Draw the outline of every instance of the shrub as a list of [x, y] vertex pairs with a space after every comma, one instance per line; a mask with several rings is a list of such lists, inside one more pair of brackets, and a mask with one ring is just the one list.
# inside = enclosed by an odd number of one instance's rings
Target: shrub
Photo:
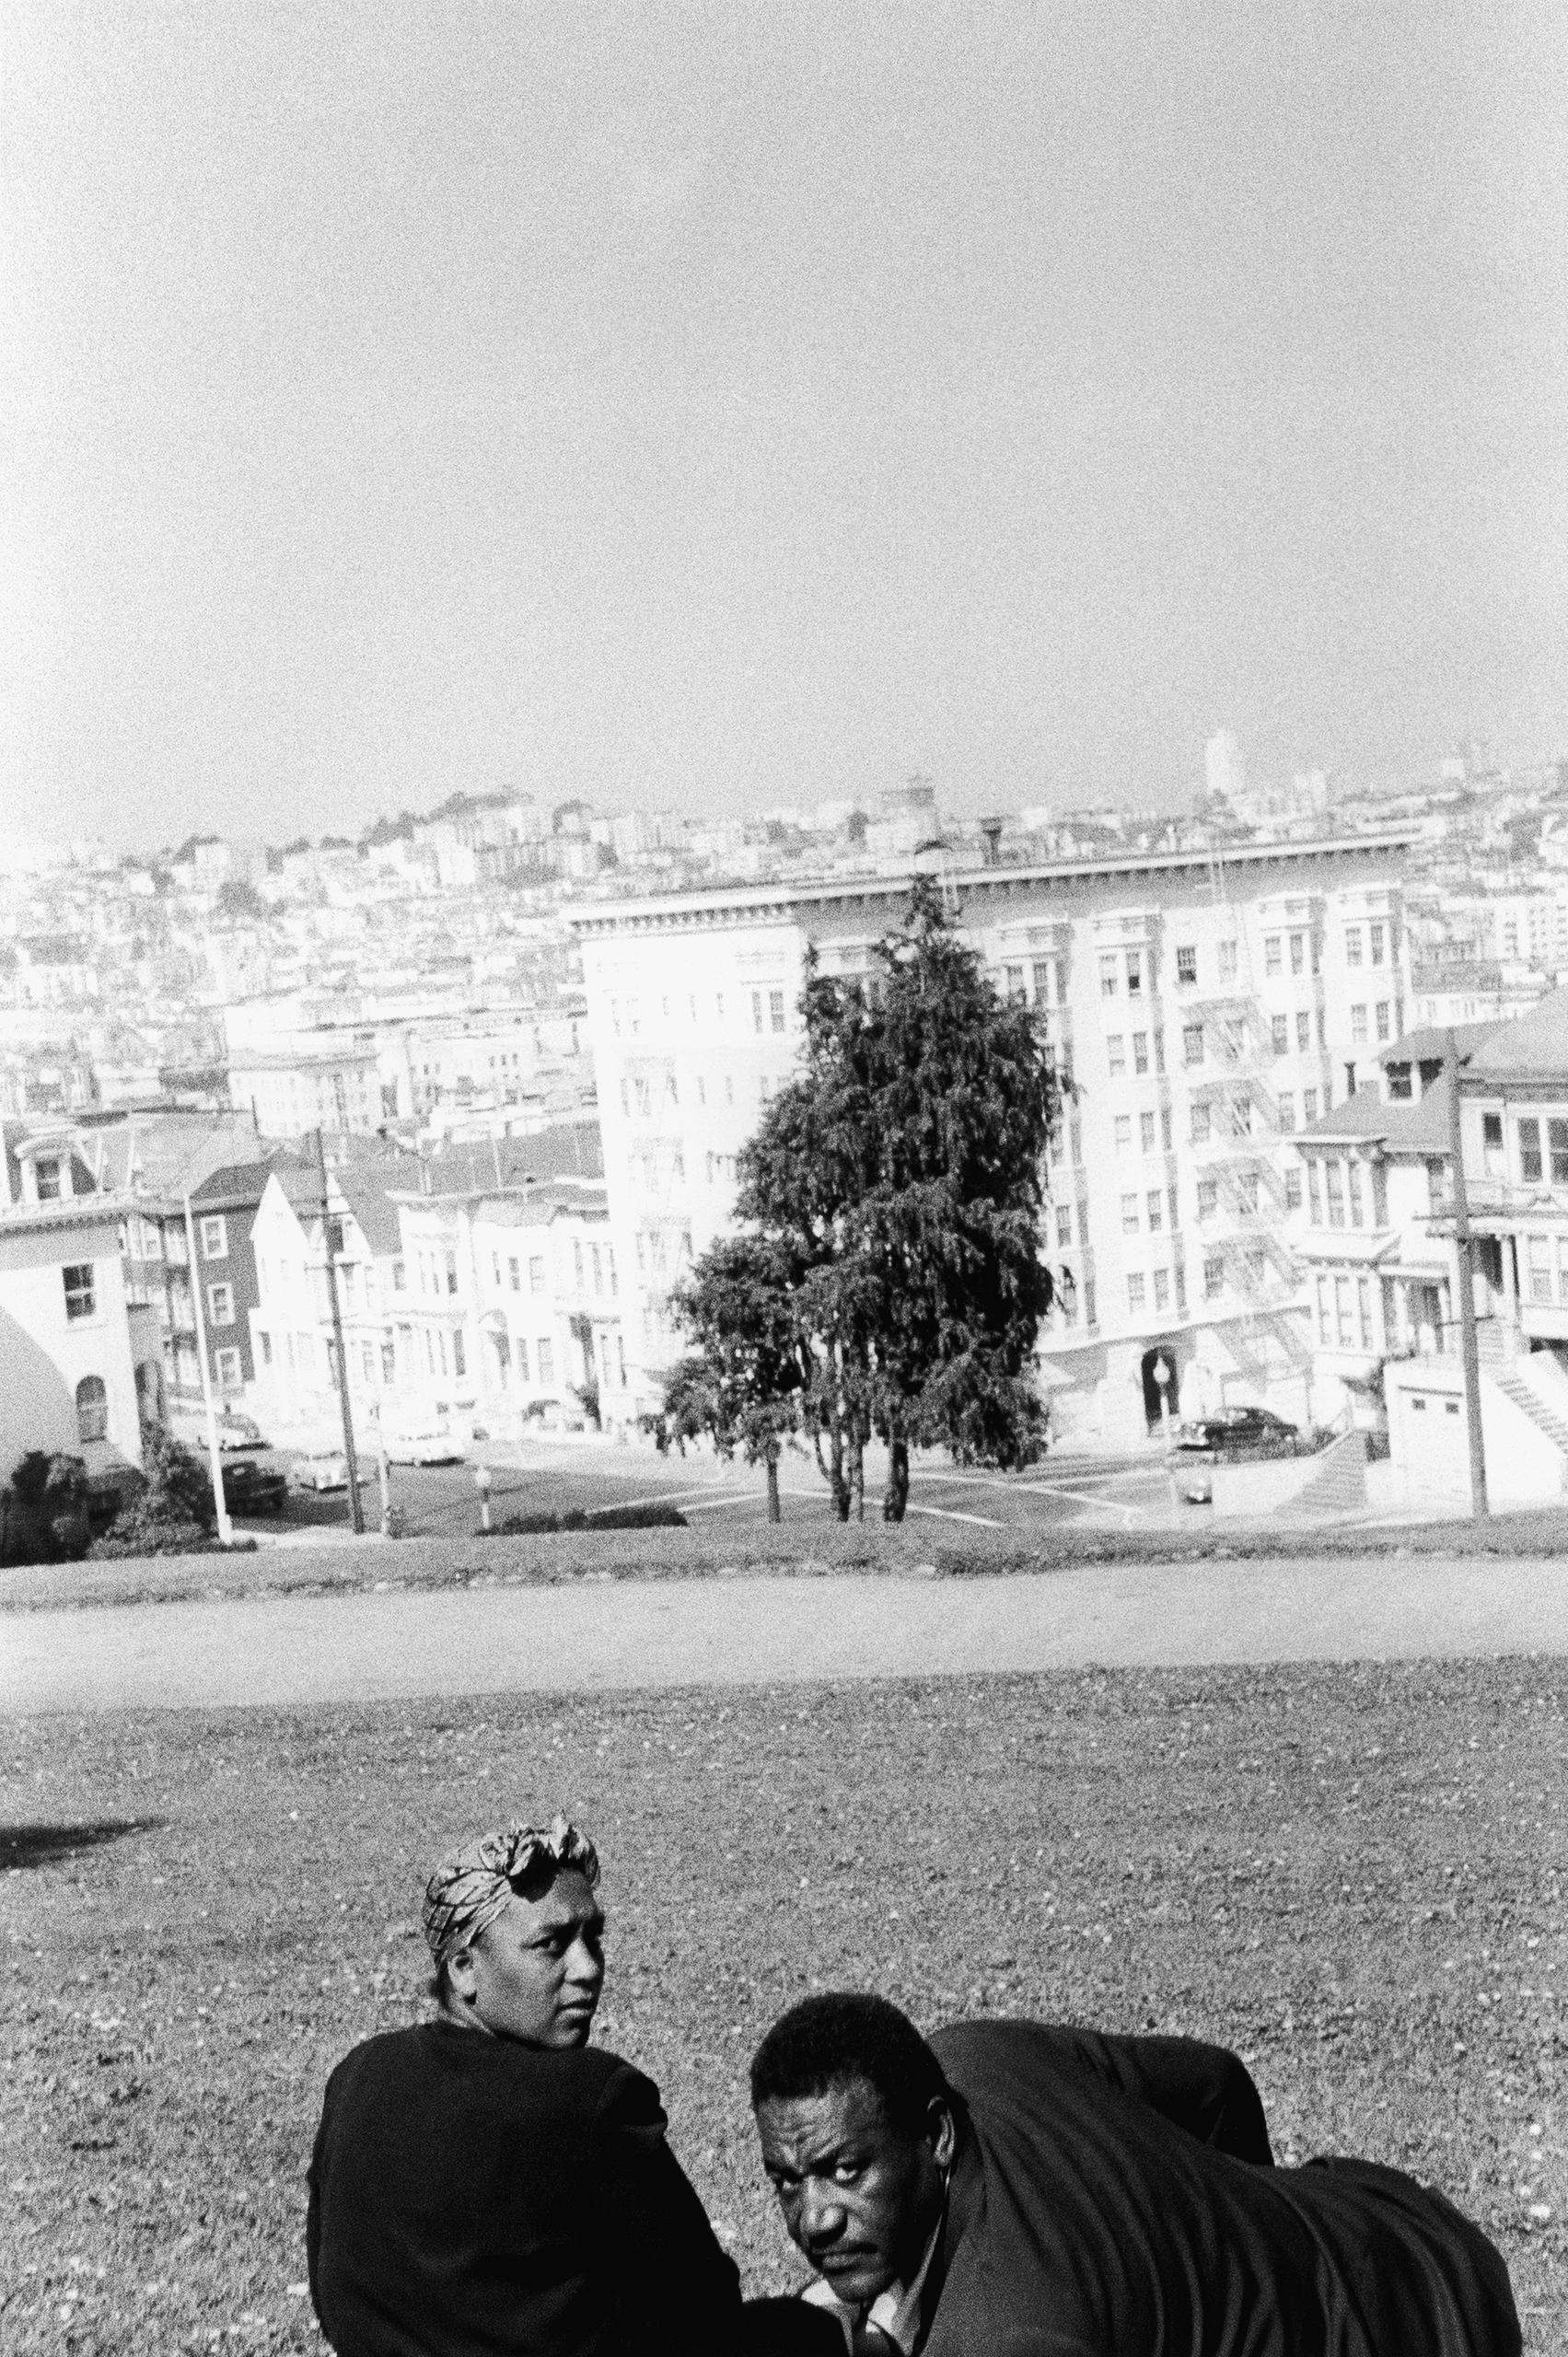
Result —
[[671, 1505], [650, 1504], [636, 1506], [618, 1506], [589, 1512], [576, 1508], [561, 1513], [543, 1512], [513, 1514], [493, 1524], [494, 1535], [515, 1536], [568, 1532], [672, 1528], [688, 1528], [687, 1518]]
[[84, 1463], [74, 1456], [34, 1450], [27, 1452], [16, 1466], [9, 1483], [0, 1487], [0, 1564], [77, 1561], [87, 1554], [90, 1537], [88, 1485]]
[[92, 1547], [95, 1559], [204, 1551], [212, 1544], [215, 1513], [209, 1470], [201, 1457], [160, 1426], [145, 1438], [145, 1482], [139, 1492], [122, 1505], [108, 1530]]

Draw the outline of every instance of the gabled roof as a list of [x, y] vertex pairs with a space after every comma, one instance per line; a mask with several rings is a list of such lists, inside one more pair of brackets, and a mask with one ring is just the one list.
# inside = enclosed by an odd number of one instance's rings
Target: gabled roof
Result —
[[[329, 1191], [340, 1196], [373, 1254], [382, 1257], [397, 1253], [401, 1244], [395, 1192], [418, 1190], [418, 1157], [383, 1150], [348, 1154], [328, 1165]], [[291, 1205], [302, 1222], [321, 1215], [321, 1188], [315, 1157], [308, 1155], [296, 1164], [279, 1165], [274, 1171]]]
[[603, 1178], [602, 1139], [597, 1120], [555, 1123], [527, 1135], [450, 1145], [433, 1155], [427, 1165], [429, 1195], [494, 1194], [563, 1178], [596, 1179]]
[[1382, 1144], [1388, 1153], [1433, 1156], [1448, 1153], [1450, 1078], [1446, 1074], [1425, 1091], [1420, 1099], [1386, 1101], [1376, 1088], [1363, 1088], [1343, 1105], [1330, 1109], [1297, 1135], [1297, 1144]]
[[143, 1197], [182, 1198], [187, 1190], [193, 1192], [219, 1170], [254, 1163], [261, 1156], [256, 1129], [250, 1119], [230, 1113], [191, 1114], [167, 1111], [129, 1116], [122, 1123], [93, 1128], [90, 1133], [95, 1153], [101, 1157], [102, 1187], [126, 1189]]
[[[1446, 1027], [1431, 1026], [1412, 1030], [1377, 1051], [1375, 1062], [1386, 1068], [1390, 1064], [1446, 1062], [1449, 1031]], [[1470, 1054], [1493, 1033], [1506, 1027], [1506, 1018], [1451, 1027], [1458, 1051], [1462, 1056]]]
[[1562, 1080], [1568, 1094], [1568, 990], [1554, 990], [1514, 1020], [1501, 1024], [1471, 1055], [1465, 1072], [1466, 1082], [1505, 1082], [1512, 1079]]

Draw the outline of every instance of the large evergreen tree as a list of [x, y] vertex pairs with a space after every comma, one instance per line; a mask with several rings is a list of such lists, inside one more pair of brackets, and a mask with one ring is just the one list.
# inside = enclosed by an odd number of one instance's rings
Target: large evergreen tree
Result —
[[[1001, 1001], [976, 956], [951, 930], [934, 886], [918, 885], [901, 932], [879, 944], [867, 976], [824, 977], [812, 960], [801, 1003], [806, 1032], [800, 1072], [777, 1094], [741, 1157], [737, 1214], [743, 1233], [703, 1256], [686, 1298], [714, 1303], [720, 1256], [743, 1244], [755, 1253], [728, 1322], [685, 1314], [699, 1349], [677, 1376], [670, 1404], [692, 1398], [700, 1368], [734, 1367], [738, 1336], [761, 1327], [790, 1342], [756, 1364], [753, 1409], [786, 1395], [790, 1414], [809, 1435], [842, 1519], [860, 1488], [864, 1448], [874, 1433], [888, 1444], [890, 1469], [884, 1515], [901, 1520], [908, 1496], [910, 1446], [947, 1445], [961, 1461], [1011, 1466], [1030, 1461], [1041, 1446], [1044, 1415], [1032, 1377], [1032, 1348], [1052, 1286], [1040, 1252], [1044, 1157], [1055, 1113], [1054, 1074], [1032, 1015]], [[767, 1391], [786, 1361], [792, 1375], [787, 1395]]]

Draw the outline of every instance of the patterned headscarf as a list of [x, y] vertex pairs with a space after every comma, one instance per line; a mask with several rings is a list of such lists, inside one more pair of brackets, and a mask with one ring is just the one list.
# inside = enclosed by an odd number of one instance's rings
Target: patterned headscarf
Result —
[[425, 1937], [438, 1966], [453, 1949], [472, 1940], [499, 1917], [519, 1886], [537, 1866], [548, 1861], [556, 1871], [570, 1867], [582, 1873], [591, 1886], [598, 1882], [599, 1868], [596, 1847], [562, 1814], [546, 1829], [520, 1825], [493, 1832], [465, 1846], [439, 1866], [427, 1883], [423, 1916]]

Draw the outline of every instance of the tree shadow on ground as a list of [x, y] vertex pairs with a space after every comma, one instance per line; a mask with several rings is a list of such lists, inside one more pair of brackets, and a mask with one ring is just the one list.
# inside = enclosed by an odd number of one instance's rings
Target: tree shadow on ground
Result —
[[50, 1865], [138, 1832], [160, 1829], [166, 1820], [153, 1817], [135, 1819], [102, 1819], [72, 1824], [0, 1824], [0, 1872], [16, 1872]]

